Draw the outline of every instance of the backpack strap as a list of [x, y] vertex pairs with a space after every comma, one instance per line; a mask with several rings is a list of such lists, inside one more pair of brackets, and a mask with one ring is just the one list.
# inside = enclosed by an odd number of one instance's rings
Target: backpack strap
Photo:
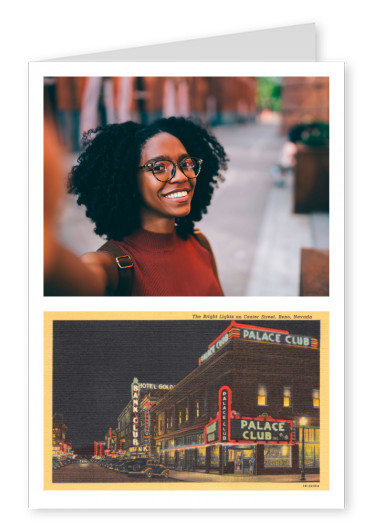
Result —
[[119, 275], [119, 280], [117, 288], [115, 292], [110, 294], [116, 296], [130, 296], [132, 291], [134, 264], [130, 255], [124, 255], [124, 252], [118, 245], [111, 241], [108, 241], [96, 251], [102, 252], [106, 252], [112, 256], [115, 260]]
[[212, 249], [208, 240], [202, 232], [198, 229], [194, 229], [194, 231], [193, 235], [201, 245], [203, 247], [209, 252], [213, 269], [214, 275], [217, 281], [223, 295], [223, 291], [221, 286], [217, 269], [216, 262]]

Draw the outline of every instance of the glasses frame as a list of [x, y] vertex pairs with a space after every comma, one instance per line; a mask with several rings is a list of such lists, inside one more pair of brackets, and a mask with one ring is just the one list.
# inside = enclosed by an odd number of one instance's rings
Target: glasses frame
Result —
[[[200, 173], [202, 164], [204, 159], [197, 157], [184, 157], [178, 164], [166, 158], [160, 159], [147, 163], [137, 169], [143, 169], [147, 168], [152, 171], [154, 177], [160, 182], [169, 182], [174, 178], [176, 174], [176, 170], [177, 166], [188, 179], [196, 179]], [[171, 171], [171, 176], [165, 180], [161, 180], [154, 172], [154, 164], [162, 161], [170, 162], [173, 166], [173, 169]], [[191, 177], [187, 176], [181, 166], [186, 159], [193, 159], [198, 162], [199, 166], [200, 166], [197, 174], [195, 177]]]

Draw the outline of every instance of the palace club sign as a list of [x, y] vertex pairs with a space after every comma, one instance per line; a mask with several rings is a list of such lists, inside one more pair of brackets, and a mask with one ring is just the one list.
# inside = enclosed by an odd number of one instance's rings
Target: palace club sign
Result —
[[199, 365], [218, 351], [223, 345], [227, 343], [230, 339], [235, 338], [254, 342], [285, 345], [315, 349], [319, 349], [319, 343], [317, 339], [308, 336], [292, 334], [285, 330], [282, 330], [260, 327], [253, 325], [242, 325], [233, 321], [229, 327], [215, 340], [210, 344], [208, 349], [199, 359]]
[[227, 386], [223, 386], [219, 389], [218, 398], [218, 414], [216, 418], [205, 426], [205, 443], [226, 442], [243, 444], [246, 442], [257, 444], [273, 443], [276, 444], [280, 443], [291, 444], [293, 441], [293, 420], [274, 419], [265, 413], [257, 417], [242, 417], [231, 410], [231, 389]]
[[233, 440], [242, 441], [265, 442], [292, 442], [292, 421], [288, 421], [276, 420], [264, 415], [260, 417], [240, 417], [242, 418], [231, 419], [231, 436]]

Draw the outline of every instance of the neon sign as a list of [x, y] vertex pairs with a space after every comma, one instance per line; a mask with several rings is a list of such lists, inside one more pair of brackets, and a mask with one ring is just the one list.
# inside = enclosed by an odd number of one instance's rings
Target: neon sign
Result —
[[132, 442], [133, 446], [138, 446], [138, 440], [139, 432], [138, 434], [139, 418], [139, 404], [140, 392], [138, 379], [134, 378], [131, 385], [132, 407], [133, 420], [132, 421]]

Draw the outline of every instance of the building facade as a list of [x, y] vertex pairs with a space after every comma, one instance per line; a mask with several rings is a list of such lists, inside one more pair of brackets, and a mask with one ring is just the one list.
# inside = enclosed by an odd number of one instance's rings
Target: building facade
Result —
[[72, 454], [72, 445], [71, 440], [66, 438], [67, 425], [63, 422], [63, 415], [56, 413], [53, 416], [52, 442], [52, 448], [53, 456], [63, 456]]
[[232, 322], [230, 326], [210, 344], [208, 350], [200, 357], [198, 366], [171, 390], [158, 400], [153, 407], [155, 449], [154, 456], [168, 467], [185, 470], [239, 474], [248, 474], [252, 469], [255, 474], [284, 474], [299, 473], [302, 463], [302, 445], [304, 429], [304, 464], [307, 471], [318, 472], [320, 460], [320, 356], [319, 339], [301, 335], [291, 335], [288, 330], [264, 328]]
[[152, 414], [152, 408], [158, 401], [173, 385], [167, 384], [155, 384], [139, 382], [137, 378], [134, 378], [131, 387], [131, 399], [117, 418], [118, 422], [118, 426], [116, 432], [118, 437], [117, 454], [131, 458], [140, 457], [149, 457], [155, 454], [154, 436], [154, 420]]

